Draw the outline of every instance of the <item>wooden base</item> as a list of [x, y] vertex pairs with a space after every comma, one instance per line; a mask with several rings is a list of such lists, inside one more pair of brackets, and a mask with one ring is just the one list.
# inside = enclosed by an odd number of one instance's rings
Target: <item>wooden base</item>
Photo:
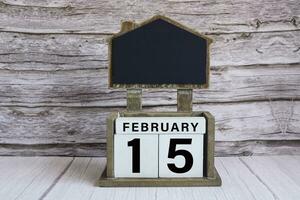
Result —
[[221, 186], [222, 182], [220, 177], [216, 169], [215, 170], [215, 177], [213, 178], [205, 178], [207, 177], [199, 178], [108, 178], [106, 175], [106, 169], [105, 169], [102, 174], [102, 175], [97, 184], [98, 186], [103, 187], [188, 187], [195, 186], [193, 187], [200, 186]]

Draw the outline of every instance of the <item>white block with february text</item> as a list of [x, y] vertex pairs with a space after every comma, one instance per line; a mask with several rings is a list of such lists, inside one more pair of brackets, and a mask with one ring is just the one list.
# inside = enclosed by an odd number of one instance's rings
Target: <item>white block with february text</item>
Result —
[[203, 117], [120, 117], [116, 119], [116, 134], [136, 134], [134, 133], [143, 134], [166, 134], [170, 133], [175, 134], [204, 134], [206, 131], [206, 119]]

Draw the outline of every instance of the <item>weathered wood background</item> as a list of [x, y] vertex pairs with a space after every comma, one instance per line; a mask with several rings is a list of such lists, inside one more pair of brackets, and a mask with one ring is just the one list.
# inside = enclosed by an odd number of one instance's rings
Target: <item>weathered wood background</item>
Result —
[[[214, 42], [211, 51], [211, 88], [204, 90], [194, 90], [194, 110], [208, 110], [216, 117], [216, 154], [221, 156], [232, 155], [275, 154], [300, 154], [300, 0], [267, 0], [263, 1], [243, 0], [238, 1], [224, 0], [176, 0], [172, 1], [126, 0], [54, 0], [0, 0], [0, 155], [58, 155], [105, 156], [105, 119], [110, 112], [125, 109], [125, 90], [109, 90], [107, 82], [107, 61], [108, 57], [107, 38], [119, 31], [121, 20], [132, 19], [139, 23], [156, 14], [163, 14], [213, 38]], [[145, 110], [176, 111], [176, 90], [145, 90], [143, 100]]]

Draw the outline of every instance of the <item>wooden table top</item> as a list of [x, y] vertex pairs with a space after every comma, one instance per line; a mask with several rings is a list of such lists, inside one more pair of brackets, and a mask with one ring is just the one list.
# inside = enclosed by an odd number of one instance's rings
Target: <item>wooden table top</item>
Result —
[[220, 199], [235, 200], [256, 199], [266, 200], [273, 199], [295, 200], [300, 199], [300, 156], [262, 156], [258, 157], [216, 157], [216, 166], [224, 184], [220, 187], [180, 187], [172, 188], [168, 187], [154, 188], [106, 188], [96, 187], [95, 184], [105, 167], [106, 159], [93, 157], [0, 157], [0, 199], [66, 199], [91, 199], [112, 200], [117, 199], [124, 200], [128, 199], [132, 200], [163, 199], [181, 199], [185, 200], [194, 199], [201, 200]]

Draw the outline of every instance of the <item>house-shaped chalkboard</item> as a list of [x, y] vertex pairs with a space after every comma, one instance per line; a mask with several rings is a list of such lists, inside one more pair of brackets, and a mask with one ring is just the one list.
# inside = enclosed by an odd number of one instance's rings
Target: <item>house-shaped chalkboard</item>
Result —
[[134, 24], [127, 30], [123, 28], [120, 33], [113, 36], [110, 41], [109, 72], [109, 86], [115, 88], [204, 88], [208, 88], [209, 78], [209, 46], [212, 40], [211, 39], [176, 22], [164, 16], [156, 16], [140, 24]]

